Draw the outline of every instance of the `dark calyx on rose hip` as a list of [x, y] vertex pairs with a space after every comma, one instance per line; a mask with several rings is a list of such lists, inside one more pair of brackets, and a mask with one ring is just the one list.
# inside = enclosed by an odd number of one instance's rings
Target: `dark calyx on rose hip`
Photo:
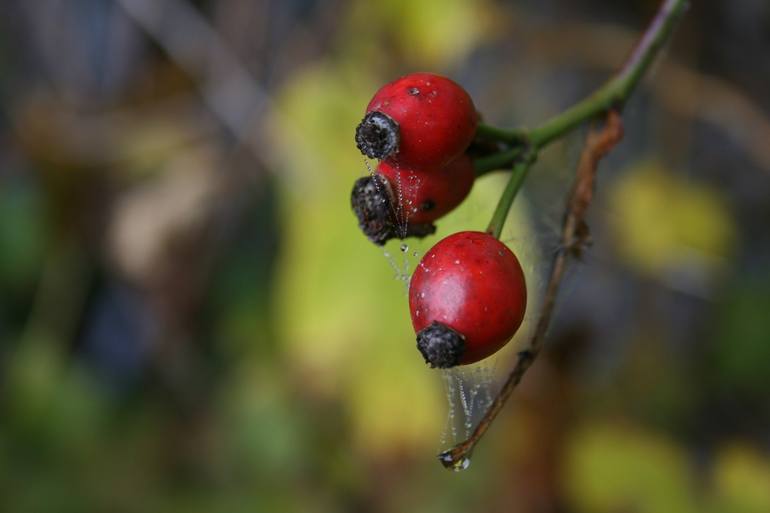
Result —
[[475, 179], [473, 161], [466, 155], [462, 155], [439, 169], [405, 167], [385, 161], [381, 161], [373, 175], [362, 178], [355, 182], [352, 195], [352, 206], [362, 230], [376, 244], [383, 244], [391, 238], [422, 237], [435, 232], [434, 222], [456, 208], [469, 194]]
[[465, 336], [448, 326], [438, 321], [433, 321], [430, 325], [424, 328], [417, 333], [417, 347], [425, 360], [431, 367], [440, 368], [450, 368], [460, 364], [465, 348]]
[[386, 179], [377, 173], [357, 179], [354, 184], [351, 195], [351, 206], [358, 220], [360, 228], [371, 241], [378, 245], [383, 245], [392, 238], [423, 237], [434, 233], [436, 229], [435, 225], [431, 223], [400, 223], [396, 216], [397, 210], [394, 206], [390, 185]]
[[374, 111], [367, 113], [356, 129], [355, 139], [358, 149], [366, 156], [373, 159], [385, 159], [397, 151], [399, 144], [399, 127], [397, 123], [387, 115], [381, 112]]
[[478, 116], [470, 96], [460, 85], [445, 77], [429, 73], [411, 73], [384, 85], [375, 94], [367, 106], [365, 117], [356, 130], [356, 144], [363, 154], [371, 158], [386, 160], [411, 168], [440, 168], [457, 158], [467, 149], [474, 137], [478, 123]]

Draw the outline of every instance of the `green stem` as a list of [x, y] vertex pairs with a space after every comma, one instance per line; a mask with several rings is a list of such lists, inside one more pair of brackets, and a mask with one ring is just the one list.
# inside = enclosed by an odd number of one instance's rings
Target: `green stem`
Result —
[[513, 167], [509, 180], [504, 190], [491, 220], [486, 231], [499, 240], [502, 230], [513, 202], [525, 179], [529, 169], [536, 159], [536, 153], [533, 151], [528, 151]]
[[605, 112], [611, 108], [620, 109], [627, 100], [672, 32], [676, 23], [688, 4], [685, 0], [665, 0], [661, 6], [656, 16], [619, 71], [592, 95], [560, 114], [550, 119], [529, 134], [531, 143], [539, 149], [573, 129], [585, 121]]
[[618, 72], [602, 86], [588, 97], [561, 113], [553, 117], [540, 126], [528, 132], [517, 129], [506, 129], [484, 126], [483, 133], [488, 137], [503, 142], [527, 140], [535, 149], [540, 149], [588, 120], [613, 108], [619, 109], [624, 104], [639, 82], [670, 35], [675, 25], [687, 6], [686, 0], [665, 0], [648, 28]]
[[512, 145], [521, 145], [526, 143], [528, 135], [526, 129], [507, 129], [501, 128], [481, 123], [477, 127], [476, 132], [476, 136], [482, 139], [486, 139], [506, 143]]
[[[500, 200], [490, 223], [488, 231], [497, 237], [510, 208], [514, 197], [526, 175], [527, 170], [536, 157], [539, 150], [577, 127], [584, 122], [606, 112], [611, 108], [620, 109], [633, 91], [670, 35], [677, 21], [684, 11], [687, 4], [686, 0], [664, 0], [655, 17], [619, 71], [594, 93], [578, 103], [548, 120], [540, 126], [528, 132], [495, 128], [484, 125], [483, 133], [490, 137], [494, 137], [503, 142], [512, 141], [525, 142], [528, 148], [527, 153], [531, 154], [514, 167], [513, 174]], [[478, 160], [474, 163], [477, 177], [487, 172], [495, 165], [505, 165], [513, 152], [521, 152], [521, 147], [516, 147]]]
[[489, 172], [505, 168], [510, 167], [516, 159], [520, 156], [523, 150], [520, 146], [515, 148], [509, 149], [487, 156], [479, 158], [474, 160], [474, 169], [477, 178]]

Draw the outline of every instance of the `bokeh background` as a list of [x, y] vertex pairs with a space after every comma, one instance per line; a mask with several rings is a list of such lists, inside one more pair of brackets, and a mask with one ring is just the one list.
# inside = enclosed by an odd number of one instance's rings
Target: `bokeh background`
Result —
[[[452, 230], [484, 228], [505, 178], [502, 172], [483, 177], [464, 206], [441, 222], [439, 234], [402, 252], [389, 244], [390, 259], [360, 235], [348, 204], [352, 181], [367, 171], [352, 138], [368, 99], [381, 84], [409, 71], [430, 70], [451, 76], [469, 90], [488, 123], [534, 126], [591, 91], [618, 65], [656, 7], [656, 2], [441, 0], [3, 0], [0, 30], [0, 512], [429, 512], [764, 513], [770, 510], [770, 56], [770, 2], [693, 2], [670, 47], [625, 110], [626, 139], [604, 163], [590, 221], [595, 245], [568, 276], [546, 350], [478, 449], [467, 472], [449, 473], [436, 462], [448, 406], [441, 376], [425, 367], [414, 346], [402, 276], [425, 248]], [[556, 241], [562, 205], [582, 139], [578, 133], [544, 152], [513, 211], [505, 239], [523, 259], [531, 290], [530, 321]], [[490, 365], [503, 375], [512, 361], [510, 349]]]

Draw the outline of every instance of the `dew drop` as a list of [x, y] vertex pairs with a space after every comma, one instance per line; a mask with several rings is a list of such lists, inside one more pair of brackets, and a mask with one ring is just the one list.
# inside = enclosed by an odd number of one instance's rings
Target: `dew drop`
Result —
[[464, 380], [463, 376], [461, 375], [458, 380], [458, 385], [460, 397], [462, 408], [464, 415], [464, 419], [463, 426], [465, 429], [465, 436], [468, 437], [470, 433], [470, 429], [472, 426], [472, 411], [466, 394]]
[[369, 175], [373, 176], [374, 175], [374, 171], [371, 165], [370, 164], [368, 159], [364, 156], [363, 159], [363, 161], [369, 173]]
[[438, 455], [439, 459], [444, 467], [455, 472], [459, 472], [467, 469], [470, 465], [470, 458], [466, 457], [461, 458], [457, 461], [453, 461], [451, 454], [448, 450]]
[[455, 463], [452, 468], [453, 471], [458, 472], [465, 470], [469, 467], [471, 462], [470, 458], [462, 458], [462, 459]]

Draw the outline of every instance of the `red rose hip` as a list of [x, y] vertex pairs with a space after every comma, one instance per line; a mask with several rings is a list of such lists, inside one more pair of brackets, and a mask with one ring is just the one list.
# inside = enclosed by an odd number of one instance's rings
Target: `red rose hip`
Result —
[[409, 300], [412, 322], [417, 335], [417, 346], [430, 367], [446, 368], [476, 362], [496, 352], [510, 340], [521, 325], [526, 307], [526, 285], [522, 269], [516, 257], [508, 247], [490, 235], [482, 232], [465, 231], [453, 234], [440, 241], [425, 254], [412, 276], [409, 291]]
[[472, 158], [464, 154], [442, 168], [435, 170], [424, 171], [392, 165], [386, 161], [381, 162], [376, 171], [386, 178], [394, 191], [401, 199], [397, 212], [404, 222], [422, 224], [437, 220], [458, 206], [469, 194], [475, 179], [475, 175]]
[[478, 116], [470, 96], [463, 88], [448, 78], [428, 73], [412, 73], [385, 85], [377, 92], [368, 105], [366, 115], [356, 130], [356, 144], [363, 154], [371, 158], [386, 159], [404, 166], [421, 167], [441, 167], [454, 159], [464, 152], [474, 137], [478, 121]]
[[380, 163], [374, 175], [360, 178], [355, 182], [351, 197], [351, 203], [362, 230], [375, 244], [383, 244], [392, 237], [403, 238], [410, 236], [424, 236], [435, 232], [435, 227], [432, 223], [455, 208], [466, 198], [472, 187], [475, 177], [472, 159], [464, 154], [442, 168], [426, 170], [395, 166], [386, 161]]

